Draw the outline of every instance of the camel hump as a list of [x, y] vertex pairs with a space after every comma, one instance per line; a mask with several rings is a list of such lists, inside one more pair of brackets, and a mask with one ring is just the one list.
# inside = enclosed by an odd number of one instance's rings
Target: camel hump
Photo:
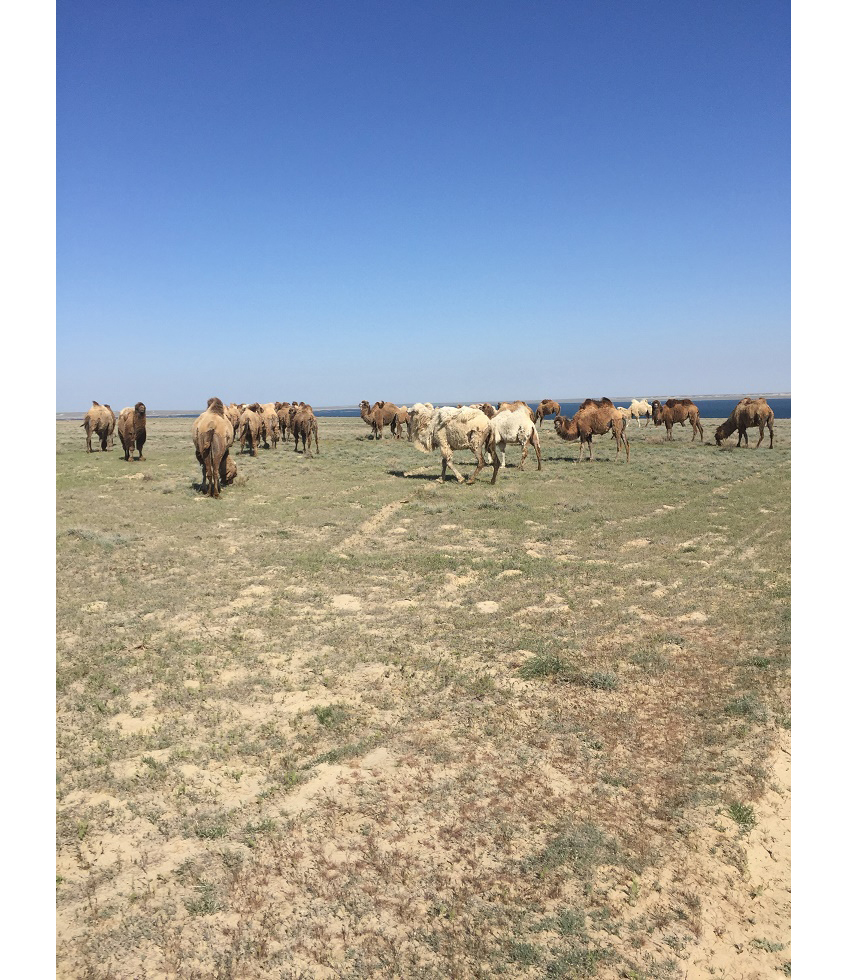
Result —
[[222, 416], [224, 415], [224, 406], [222, 400], [217, 397], [213, 397], [208, 400], [207, 405], [209, 410], [214, 414]]
[[613, 402], [607, 397], [603, 396], [600, 402], [604, 405], [612, 406], [613, 408]]
[[100, 403], [94, 400], [92, 402], [92, 407], [100, 407]]

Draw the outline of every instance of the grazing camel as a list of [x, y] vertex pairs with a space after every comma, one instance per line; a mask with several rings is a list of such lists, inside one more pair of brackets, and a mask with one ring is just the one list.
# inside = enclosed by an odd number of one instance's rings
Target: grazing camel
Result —
[[459, 483], [465, 482], [463, 476], [452, 463], [454, 450], [469, 449], [475, 455], [477, 467], [467, 482], [473, 484], [482, 468], [490, 462], [489, 455], [486, 451], [486, 444], [490, 429], [490, 420], [480, 410], [467, 407], [457, 408], [448, 407], [435, 410], [417, 402], [409, 411], [411, 422], [411, 431], [409, 439], [420, 452], [430, 452], [438, 448], [442, 456], [442, 470], [437, 482], [444, 483], [447, 467], [451, 468]]
[[556, 416], [554, 422], [555, 430], [559, 437], [567, 441], [581, 440], [580, 453], [578, 462], [582, 461], [585, 442], [589, 445], [590, 460], [593, 461], [593, 452], [592, 435], [601, 435], [611, 430], [617, 443], [617, 454], [619, 455], [621, 444], [625, 445], [627, 463], [630, 457], [630, 445], [625, 432], [625, 421], [608, 397], [604, 397], [600, 400], [586, 399], [572, 419], [568, 420], [561, 416]]
[[664, 424], [667, 432], [666, 441], [673, 441], [672, 430], [674, 424], [678, 423], [684, 427], [685, 421], [689, 421], [693, 430], [692, 441], [694, 441], [698, 430], [700, 437], [700, 441], [703, 442], [703, 428], [700, 421], [699, 410], [692, 400], [688, 398], [680, 399], [669, 398], [663, 407], [657, 399], [652, 402], [652, 420], [656, 426]]
[[198, 417], [193, 424], [193, 440], [196, 456], [202, 471], [201, 490], [215, 498], [219, 498], [221, 484], [231, 483], [236, 475], [236, 466], [229, 457], [229, 451], [234, 439], [233, 427], [225, 412], [224, 405], [218, 397], [208, 399], [207, 410]]
[[561, 411], [560, 404], [550, 399], [544, 399], [538, 406], [534, 416], [535, 423], [541, 425], [545, 417], [551, 414], [556, 416], [560, 415]]
[[315, 446], [316, 455], [319, 455], [318, 432], [318, 423], [311, 406], [307, 405], [299, 405], [292, 417], [292, 428], [295, 444], [295, 452], [297, 452], [300, 438], [302, 445], [302, 451], [306, 454], [309, 450], [311, 437]]
[[141, 402], [137, 402], [134, 407], [126, 407], [122, 409], [118, 417], [117, 428], [124, 452], [124, 461], [130, 461], [135, 450], [139, 452], [138, 461], [144, 461], [143, 449], [146, 439], [146, 406]]
[[385, 425], [390, 425], [391, 431], [396, 438], [400, 438], [400, 431], [396, 433], [395, 418], [399, 411], [399, 407], [390, 402], [382, 401], [377, 401], [370, 407], [369, 401], [363, 400], [360, 404], [360, 414], [362, 419], [371, 426], [375, 439], [383, 438], [383, 429]]
[[508, 443], [515, 443], [522, 446], [522, 456], [519, 469], [524, 471], [524, 464], [528, 455], [528, 445], [530, 441], [534, 447], [537, 455], [538, 471], [542, 470], [539, 438], [534, 421], [529, 419], [527, 413], [521, 408], [511, 412], [499, 410], [490, 421], [490, 431], [486, 443], [486, 447], [493, 460], [493, 473], [491, 484], [495, 484], [499, 470], [505, 463], [505, 451]]
[[652, 407], [649, 401], [645, 399], [641, 400], [633, 399], [628, 409], [630, 416], [638, 421], [638, 425], [639, 429], [641, 417], [647, 419], [647, 427], [652, 414]]
[[715, 432], [715, 439], [718, 446], [737, 429], [738, 435], [737, 447], [740, 447], [742, 436], [748, 447], [747, 428], [757, 426], [760, 433], [756, 448], [763, 442], [765, 424], [769, 430], [770, 440], [769, 448], [773, 449], [774, 435], [774, 413], [764, 398], [752, 399], [746, 397], [740, 400], [727, 420], [719, 425]]
[[92, 453], [91, 439], [93, 432], [101, 440], [101, 451], [106, 452], [113, 444], [113, 434], [116, 423], [115, 416], [110, 406], [106, 404], [102, 405], [93, 400], [92, 407], [88, 410], [80, 427], [84, 427], [86, 432], [86, 453]]

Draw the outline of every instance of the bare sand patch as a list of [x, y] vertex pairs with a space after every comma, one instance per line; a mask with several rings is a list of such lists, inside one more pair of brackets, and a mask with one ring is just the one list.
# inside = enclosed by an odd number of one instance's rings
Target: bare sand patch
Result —
[[339, 594], [332, 597], [331, 604], [334, 610], [342, 612], [358, 612], [362, 610], [362, 603], [360, 599], [355, 596], [348, 594]]

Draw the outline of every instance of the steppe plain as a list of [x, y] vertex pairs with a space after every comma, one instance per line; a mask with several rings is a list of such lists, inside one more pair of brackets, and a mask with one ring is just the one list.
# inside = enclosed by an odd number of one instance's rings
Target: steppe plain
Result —
[[[579, 446], [558, 441], [549, 418], [542, 426], [543, 470], [519, 472], [516, 446], [496, 486], [435, 483], [441, 464], [404, 441], [373, 441], [361, 419], [319, 419], [320, 456], [295, 454], [291, 443], [236, 458], [240, 476], [216, 501], [200, 496], [189, 419], [149, 419], [145, 462], [124, 463], [120, 449], [87, 455], [80, 422], [57, 422], [57, 968], [59, 977], [116, 978], [534, 977], [749, 978], [790, 975], [790, 420], [776, 421], [776, 449], [715, 447], [709, 419], [703, 446], [678, 426], [669, 444], [662, 429], [629, 427], [631, 463], [615, 459], [614, 442], [595, 438], [597, 462], [575, 465]], [[472, 455], [454, 457], [471, 474]]]

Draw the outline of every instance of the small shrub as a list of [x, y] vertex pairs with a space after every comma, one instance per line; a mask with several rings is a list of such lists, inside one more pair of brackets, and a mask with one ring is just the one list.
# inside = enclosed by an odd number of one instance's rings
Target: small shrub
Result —
[[729, 805], [728, 810], [729, 814], [738, 824], [742, 832], [749, 832], [757, 823], [753, 807], [749, 805], [738, 802], [734, 802]]

